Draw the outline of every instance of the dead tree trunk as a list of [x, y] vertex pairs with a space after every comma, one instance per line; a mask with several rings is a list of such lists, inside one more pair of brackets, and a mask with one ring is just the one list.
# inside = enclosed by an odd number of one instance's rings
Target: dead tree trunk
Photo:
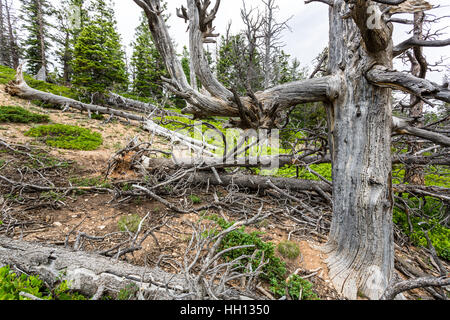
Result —
[[[391, 154], [390, 148], [391, 126], [391, 90], [371, 85], [363, 74], [372, 65], [379, 64], [390, 68], [392, 59], [390, 33], [378, 34], [362, 25], [367, 21], [367, 4], [359, 2], [351, 13], [354, 19], [342, 19], [341, 13], [349, 10], [349, 6], [343, 1], [336, 1], [330, 11], [330, 49], [328, 72], [339, 75], [342, 80], [340, 96], [329, 105], [329, 119], [332, 144], [333, 190], [333, 219], [326, 250], [329, 255], [328, 262], [331, 278], [336, 289], [349, 298], [356, 299], [358, 290], [372, 299], [379, 299], [389, 282], [394, 269], [393, 232], [392, 212], [393, 202], [391, 180]], [[380, 40], [368, 43], [360, 33], [355, 22], [361, 24], [361, 33], [367, 32], [367, 38]]]

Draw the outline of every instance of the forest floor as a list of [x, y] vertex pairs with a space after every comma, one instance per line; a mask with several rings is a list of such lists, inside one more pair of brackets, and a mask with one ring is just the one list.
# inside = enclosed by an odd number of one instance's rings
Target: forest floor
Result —
[[[135, 198], [125, 201], [117, 201], [112, 194], [97, 192], [80, 192], [60, 196], [48, 193], [47, 197], [41, 195], [33, 201], [17, 199], [9, 214], [22, 223], [15, 230], [12, 236], [28, 241], [35, 241], [56, 245], [74, 245], [78, 233], [84, 233], [90, 236], [100, 237], [110, 235], [106, 241], [84, 241], [83, 250], [107, 250], [124, 240], [120, 231], [120, 224], [124, 217], [138, 217], [142, 219], [148, 214], [144, 228], [150, 228], [160, 225], [164, 219], [164, 224], [142, 243], [142, 249], [122, 256], [122, 259], [132, 264], [151, 267], [158, 265], [167, 272], [176, 273], [180, 271], [175, 261], [181, 262], [192, 233], [192, 225], [200, 219], [197, 213], [175, 214], [160, 202], [147, 198]], [[112, 156], [132, 139], [137, 137], [142, 141], [148, 141], [150, 134], [133, 123], [128, 124], [117, 120], [106, 124], [100, 120], [89, 119], [86, 113], [45, 109], [23, 100], [7, 95], [4, 90], [4, 86], [0, 84], [0, 106], [20, 106], [31, 111], [48, 114], [52, 123], [69, 124], [91, 129], [102, 134], [104, 141], [99, 149], [92, 151], [78, 151], [52, 148], [33, 138], [25, 136], [24, 132], [36, 125], [0, 123], [0, 138], [12, 145], [27, 145], [39, 148], [60, 163], [65, 162], [69, 165], [62, 166], [49, 175], [54, 177], [52, 183], [66, 185], [68, 181], [100, 181], [108, 167], [108, 163]], [[287, 259], [276, 253], [285, 262], [289, 273], [309, 274], [316, 273], [308, 279], [314, 285], [313, 289], [320, 299], [341, 299], [330, 283], [326, 261], [326, 255], [316, 248], [326, 242], [326, 232], [312, 237], [307, 233], [295, 232], [298, 228], [296, 222], [288, 217], [271, 215], [262, 225], [247, 227], [249, 231], [262, 231], [262, 240], [271, 242], [275, 245], [286, 240], [294, 241], [300, 249], [300, 256], [294, 259]], [[200, 203], [191, 205], [200, 207], [204, 204], [214, 202], [214, 193], [223, 195], [224, 200], [229, 190], [221, 187], [209, 188], [207, 193], [205, 187], [199, 186], [184, 195], [168, 200], [176, 204], [189, 202], [189, 195], [196, 195]], [[400, 257], [419, 268], [433, 268], [425, 259], [417, 258], [422, 253], [416, 248], [406, 245], [396, 249], [396, 256]], [[131, 182], [137, 178], [133, 171], [115, 172], [111, 179], [115, 182]], [[243, 219], [233, 212], [214, 208], [206, 210], [205, 215], [217, 214], [229, 220]], [[0, 173], [14, 180], [19, 181], [23, 172], [6, 169]], [[427, 292], [420, 290], [412, 290], [406, 296], [413, 299], [430, 297]], [[26, 161], [26, 159], [14, 159], [14, 155], [2, 152], [0, 159], [7, 161]], [[164, 139], [155, 137], [153, 143], [162, 149], [168, 145]], [[262, 282], [262, 286], [269, 292], [269, 284]], [[254, 195], [260, 197], [264, 202], [264, 195]], [[160, 260], [162, 256], [173, 258]], [[8, 191], [4, 189], [0, 192], [4, 194]]]

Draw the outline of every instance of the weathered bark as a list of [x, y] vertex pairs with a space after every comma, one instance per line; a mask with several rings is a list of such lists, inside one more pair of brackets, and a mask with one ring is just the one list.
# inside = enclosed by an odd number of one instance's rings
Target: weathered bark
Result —
[[389, 90], [371, 85], [363, 75], [374, 63], [390, 67], [392, 46], [389, 29], [385, 26], [382, 30], [370, 29], [362, 22], [367, 21], [367, 5], [365, 1], [357, 1], [351, 12], [358, 25], [350, 19], [343, 20], [340, 13], [352, 10], [343, 0], [336, 0], [330, 11], [329, 73], [338, 73], [342, 80], [342, 89], [338, 98], [330, 105], [329, 118], [331, 136], [333, 176], [333, 218], [328, 242], [325, 249], [329, 256], [328, 260], [329, 274], [336, 289], [350, 299], [356, 299], [358, 291], [372, 299], [379, 299], [390, 281], [394, 268], [392, 211], [393, 203], [391, 181], [391, 161], [390, 148], [391, 126], [391, 94]]
[[423, 138], [441, 145], [444, 146], [450, 146], [450, 137], [434, 132], [415, 127], [410, 125], [404, 120], [398, 118], [394, 118], [393, 125], [393, 132], [400, 134], [411, 135]]
[[376, 65], [366, 72], [367, 79], [373, 84], [382, 87], [391, 88], [413, 94], [423, 99], [427, 99], [431, 98], [450, 103], [450, 91], [447, 87], [441, 86], [428, 80], [419, 78], [409, 74], [393, 70], [392, 68], [381, 65]]
[[5, 35], [6, 33], [5, 29], [4, 16], [3, 10], [4, 6], [3, 4], [3, 0], [0, 0], [0, 46], [1, 50], [0, 55], [0, 65], [9, 65], [8, 60], [6, 46], [6, 39]]
[[[408, 54], [411, 64], [411, 74], [420, 78], [425, 78], [427, 71], [428, 65], [423, 55], [423, 51], [421, 47], [413, 47], [413, 54]], [[417, 164], [407, 164], [405, 167], [405, 176], [404, 181], [407, 183], [412, 184], [425, 185], [425, 180], [424, 167]], [[412, 107], [409, 110], [409, 117], [415, 119], [413, 126], [420, 128], [423, 124], [423, 110], [424, 102], [412, 94], [410, 97], [410, 103]], [[423, 21], [426, 15], [422, 12], [414, 13], [414, 39], [423, 40]], [[408, 153], [414, 154], [422, 149], [422, 143], [412, 141], [408, 146]]]
[[411, 290], [411, 289], [427, 287], [432, 286], [437, 287], [446, 286], [450, 285], [450, 278], [421, 277], [421, 278], [412, 279], [399, 282], [388, 288], [381, 298], [381, 300], [392, 300], [399, 294], [404, 291]]
[[72, 288], [88, 296], [93, 296], [101, 286], [118, 290], [125, 288], [128, 284], [133, 283], [149, 293], [154, 294], [161, 300], [167, 300], [172, 299], [167, 293], [165, 286], [167, 283], [170, 288], [177, 288], [182, 290], [186, 288], [184, 280], [180, 276], [169, 274], [157, 268], [147, 268], [135, 266], [127, 263], [95, 254], [81, 251], [73, 251], [68, 249], [37, 243], [31, 243], [0, 236], [0, 266], [11, 265], [30, 274], [39, 274], [42, 279], [52, 287], [63, 274], [62, 280], [68, 280]]
[[38, 26], [37, 40], [39, 41], [39, 45], [41, 64], [41, 69], [42, 67], [45, 75], [43, 80], [45, 81], [46, 76], [48, 73], [47, 56], [46, 52], [47, 50], [45, 42], [45, 35], [44, 31], [45, 27], [45, 23], [44, 21], [42, 4], [40, 0], [36, 0], [37, 12], [37, 20], [36, 22]]

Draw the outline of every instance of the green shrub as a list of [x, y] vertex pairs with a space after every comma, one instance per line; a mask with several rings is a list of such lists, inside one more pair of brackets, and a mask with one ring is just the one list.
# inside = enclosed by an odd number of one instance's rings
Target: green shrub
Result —
[[289, 294], [293, 300], [299, 300], [300, 292], [301, 292], [301, 300], [319, 300], [318, 296], [314, 292], [312, 289], [313, 288], [313, 284], [297, 275], [290, 276], [289, 282], [285, 283], [273, 281], [271, 288], [272, 292], [273, 292], [279, 296], [283, 296], [286, 292], [286, 287]]
[[298, 257], [300, 253], [300, 250], [298, 246], [295, 242], [289, 241], [284, 241], [279, 243], [277, 247], [277, 251], [285, 258], [294, 259]]
[[135, 214], [131, 215], [129, 215], [121, 217], [118, 222], [118, 227], [121, 232], [129, 231], [134, 233], [137, 232], [141, 219], [139, 215]]
[[[429, 230], [428, 235], [439, 257], [450, 261], [450, 229], [441, 225], [440, 220], [440, 213], [442, 204], [437, 200], [430, 197], [425, 197], [425, 202], [421, 199], [412, 198], [408, 199], [406, 194], [404, 197], [410, 207], [416, 209], [420, 208], [426, 219], [410, 214], [410, 219], [413, 231], [410, 233], [410, 227], [408, 222], [408, 218], [405, 212], [395, 206], [393, 213], [393, 222], [399, 226], [405, 234], [407, 234], [414, 245], [428, 247], [428, 244], [423, 230]], [[449, 210], [447, 206], [443, 208], [444, 211]]]
[[0, 106], [0, 122], [13, 123], [40, 123], [49, 122], [49, 116], [35, 113], [33, 113], [21, 107], [15, 106]]
[[[286, 280], [286, 275], [287, 271], [285, 263], [275, 255], [275, 245], [271, 242], [265, 242], [260, 238], [261, 232], [245, 232], [245, 226], [233, 231], [226, 235], [218, 249], [219, 251], [237, 246], [248, 245], [255, 245], [251, 248], [236, 249], [228, 252], [222, 256], [229, 262], [243, 255], [251, 256], [255, 254], [254, 259], [250, 261], [243, 258], [235, 268], [240, 268], [244, 270], [245, 266], [250, 262], [254, 271], [259, 266], [262, 256], [267, 263], [262, 269], [262, 274], [260, 274], [260, 278], [267, 281], [271, 284], [271, 291], [276, 295], [281, 296], [285, 295], [286, 287], [289, 291], [289, 295], [298, 298], [301, 287], [304, 292], [301, 296], [305, 299], [317, 299], [317, 297], [312, 291], [312, 284], [307, 281], [296, 276], [291, 277], [291, 280], [287, 285]], [[232, 226], [235, 222], [226, 222], [223, 218], [219, 218], [216, 214], [204, 218], [214, 221], [219, 225], [220, 229], [224, 230]], [[216, 233], [219, 231], [215, 229], [209, 231], [207, 235]]]
[[26, 136], [37, 137], [42, 137], [45, 143], [50, 146], [64, 149], [87, 150], [95, 150], [102, 144], [103, 140], [100, 133], [94, 132], [88, 129], [75, 126], [59, 124], [55, 124], [53, 125], [43, 125], [31, 129], [25, 133]]

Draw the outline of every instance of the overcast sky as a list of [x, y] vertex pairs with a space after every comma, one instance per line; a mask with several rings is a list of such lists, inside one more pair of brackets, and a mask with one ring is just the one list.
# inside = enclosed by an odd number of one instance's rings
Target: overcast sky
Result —
[[[278, 16], [280, 21], [293, 16], [289, 23], [292, 31], [286, 31], [283, 36], [283, 40], [286, 44], [283, 50], [300, 60], [302, 66], [310, 66], [315, 57], [321, 52], [328, 42], [328, 5], [317, 2], [305, 5], [303, 0], [278, 0], [279, 9]], [[115, 0], [118, 25], [124, 44], [129, 45], [133, 38], [135, 29], [138, 23], [141, 9], [131, 0]], [[232, 31], [236, 32], [242, 29], [243, 25], [240, 16], [240, 10], [242, 6], [242, 0], [223, 0], [214, 24], [217, 32], [221, 33], [225, 32], [228, 21], [232, 21]], [[177, 48], [180, 53], [183, 46], [188, 44], [187, 26], [184, 21], [176, 16], [176, 9], [182, 5], [186, 6], [186, 0], [168, 0], [168, 13], [172, 14], [168, 23], [170, 27], [170, 33], [177, 44]], [[430, 62], [435, 62], [442, 56], [450, 56], [450, 47], [444, 48], [425, 48], [425, 52]], [[450, 11], [448, 0], [427, 0], [434, 5], [441, 5], [443, 8], [428, 11], [438, 16], [448, 15]], [[409, 30], [407, 26], [395, 24], [394, 42], [398, 43], [411, 36], [405, 32]], [[434, 72], [431, 76], [430, 80], [441, 83], [444, 72], [450, 73], [448, 59], [445, 63], [447, 67], [441, 67], [439, 72]], [[256, 7], [261, 6], [261, 0], [246, 0], [246, 5]], [[450, 19], [446, 19], [439, 24], [439, 28], [448, 27]], [[450, 31], [445, 29], [441, 39], [449, 38]], [[397, 69], [401, 69], [402, 65], [396, 64]]]

